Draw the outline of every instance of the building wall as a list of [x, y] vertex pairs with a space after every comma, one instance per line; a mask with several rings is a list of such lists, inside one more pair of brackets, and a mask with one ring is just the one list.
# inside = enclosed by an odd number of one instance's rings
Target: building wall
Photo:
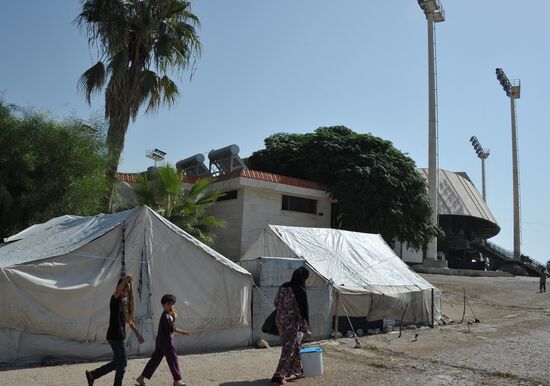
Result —
[[[223, 192], [234, 190], [238, 190], [237, 199], [216, 202], [207, 212], [226, 223], [224, 228], [213, 230], [216, 236], [214, 246], [215, 250], [234, 261], [238, 261], [268, 224], [311, 227], [330, 227], [331, 211], [331, 200], [324, 191], [265, 181], [260, 181], [248, 178], [235, 178], [215, 183], [213, 189]], [[287, 195], [317, 200], [317, 213], [313, 214], [282, 210], [282, 195]]]
[[412, 250], [407, 247], [407, 243], [403, 243], [396, 241], [393, 249], [396, 254], [405, 262], [409, 264], [419, 264], [423, 263], [423, 254], [422, 250], [416, 251]]
[[[319, 197], [308, 192], [297, 192], [290, 187], [286, 192], [250, 188], [244, 189], [244, 198], [245, 202], [243, 216], [243, 228], [241, 239], [240, 255], [244, 254], [268, 224], [293, 226], [330, 228], [330, 210], [331, 200], [325, 195]], [[317, 213], [313, 214], [282, 210], [282, 197], [284, 194], [293, 196], [313, 199], [317, 199]]]
[[243, 213], [244, 199], [244, 190], [232, 181], [225, 181], [223, 182], [214, 184], [214, 189], [223, 192], [237, 190], [237, 198], [217, 202], [208, 209], [208, 213], [225, 223], [225, 227], [211, 229], [215, 236], [213, 248], [226, 257], [237, 262], [241, 254], [240, 249], [240, 242], [242, 234]]

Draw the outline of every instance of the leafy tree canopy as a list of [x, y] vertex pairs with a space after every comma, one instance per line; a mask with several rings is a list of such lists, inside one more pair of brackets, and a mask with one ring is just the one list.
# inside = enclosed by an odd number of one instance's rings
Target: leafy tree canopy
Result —
[[206, 178], [199, 180], [185, 191], [181, 173], [174, 168], [168, 165], [157, 168], [151, 179], [145, 172], [140, 176], [137, 184], [133, 189], [139, 204], [147, 205], [164, 217], [207, 245], [213, 245], [214, 236], [210, 228], [223, 226], [224, 223], [206, 212], [207, 208], [216, 202], [222, 193], [211, 190], [212, 178]]
[[249, 168], [318, 182], [327, 186], [330, 193], [337, 201], [337, 228], [370, 233], [380, 233], [389, 244], [397, 240], [407, 242], [410, 247], [419, 250], [434, 236], [441, 236], [439, 228], [431, 222], [431, 207], [427, 191], [427, 181], [416, 171], [414, 160], [394, 147], [391, 142], [369, 134], [358, 134], [343, 126], [320, 127], [312, 133], [304, 134], [277, 133], [265, 139], [265, 149], [253, 153], [246, 161]]
[[4, 102], [0, 100], [0, 178], [0, 237], [7, 237], [35, 223], [46, 221], [53, 217], [69, 213], [76, 215], [91, 215], [105, 209], [101, 204], [105, 189], [105, 164], [106, 154], [103, 129], [100, 123], [84, 124], [80, 120], [73, 119], [60, 122], [38, 113], [22, 109]]

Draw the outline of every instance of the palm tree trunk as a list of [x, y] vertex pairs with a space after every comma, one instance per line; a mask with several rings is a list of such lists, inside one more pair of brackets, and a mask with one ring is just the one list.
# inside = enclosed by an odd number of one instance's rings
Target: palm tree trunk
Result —
[[112, 202], [113, 194], [115, 190], [117, 181], [116, 174], [122, 151], [123, 152], [125, 135], [129, 124], [129, 116], [124, 117], [124, 114], [119, 114], [119, 119], [111, 119], [110, 122], [106, 140], [109, 154], [105, 173], [107, 178], [107, 186], [103, 202], [104, 206], [110, 214], [112, 207]]

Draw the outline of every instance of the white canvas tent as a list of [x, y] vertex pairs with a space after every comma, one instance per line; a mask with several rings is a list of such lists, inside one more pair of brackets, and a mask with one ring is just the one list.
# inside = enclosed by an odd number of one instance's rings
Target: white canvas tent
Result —
[[129, 355], [149, 354], [154, 349], [154, 338], [162, 309], [159, 298], [168, 292], [177, 296], [178, 327], [192, 330], [193, 336], [176, 338], [178, 351], [200, 351], [248, 345], [251, 333], [250, 308], [252, 279], [248, 272], [192, 237], [144, 205], [120, 213], [90, 217], [63, 216], [29, 228], [5, 240], [0, 250], [0, 364], [18, 364], [37, 363], [49, 360], [75, 360], [104, 358], [112, 355], [105, 339], [109, 315], [109, 301], [123, 269], [134, 276], [134, 285], [137, 325], [145, 339], [145, 344], [139, 345], [128, 327], [127, 348]]
[[[257, 265], [269, 270], [276, 270], [277, 263], [280, 267], [288, 266], [287, 259], [274, 260], [264, 257], [281, 257], [302, 260], [313, 273], [307, 283], [310, 305], [316, 319], [312, 327], [321, 326], [314, 335], [325, 336], [330, 332], [333, 316], [365, 317], [369, 321], [388, 319], [401, 321], [405, 323], [428, 323], [441, 318], [441, 293], [408, 267], [392, 250], [379, 235], [324, 228], [314, 228], [268, 225], [241, 259], [241, 265], [253, 272], [258, 270], [250, 260], [258, 260]], [[258, 315], [254, 309], [255, 321], [263, 322], [264, 315]], [[315, 311], [316, 306], [324, 309], [321, 313]], [[286, 275], [286, 280], [290, 279], [290, 270]], [[275, 296], [265, 289], [264, 293], [270, 293], [270, 297]], [[281, 276], [268, 273], [270, 277]], [[264, 313], [268, 313], [271, 309], [267, 307]]]

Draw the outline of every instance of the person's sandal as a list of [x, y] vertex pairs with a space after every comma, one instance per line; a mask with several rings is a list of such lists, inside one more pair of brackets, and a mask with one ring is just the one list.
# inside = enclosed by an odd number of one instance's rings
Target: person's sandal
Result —
[[295, 379], [300, 379], [305, 378], [305, 376], [303, 372], [303, 371], [297, 374], [295, 374]]
[[275, 386], [285, 385], [287, 384], [287, 380], [286, 382], [285, 377], [281, 377], [281, 378], [274, 380], [272, 378], [272, 385]]

